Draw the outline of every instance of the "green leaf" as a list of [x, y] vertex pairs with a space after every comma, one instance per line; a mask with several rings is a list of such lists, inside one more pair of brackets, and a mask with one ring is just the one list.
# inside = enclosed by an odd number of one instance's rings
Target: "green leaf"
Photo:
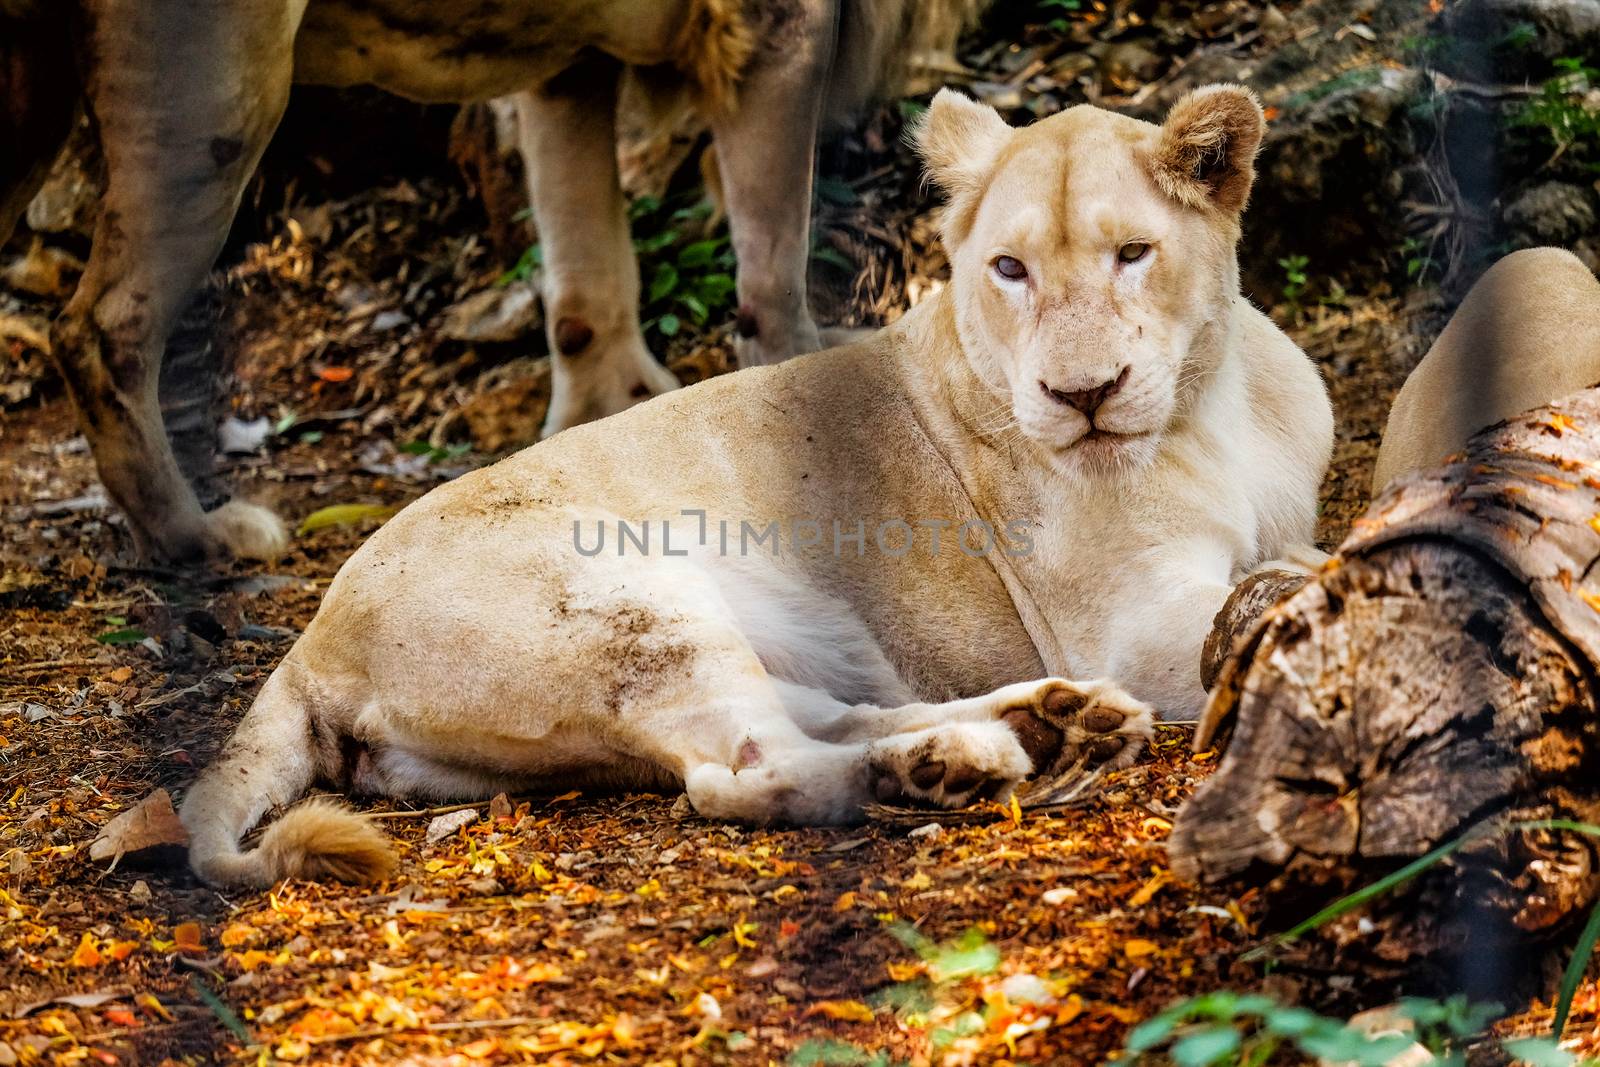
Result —
[[678, 285], [680, 276], [676, 267], [669, 263], [663, 262], [657, 265], [650, 286], [647, 299], [647, 303], [653, 304], [672, 294]]
[[638, 197], [628, 205], [628, 216], [631, 221], [637, 221], [660, 211], [662, 204], [659, 198], [647, 195]]
[[674, 314], [669, 313], [661, 315], [656, 324], [659, 331], [664, 337], [673, 337], [678, 333], [681, 327], [681, 320]]
[[1170, 1010], [1161, 1013], [1135, 1026], [1128, 1034], [1125, 1041], [1125, 1050], [1131, 1053], [1145, 1052], [1155, 1048], [1167, 1040], [1172, 1035], [1183, 1016]]
[[702, 268], [710, 265], [715, 258], [723, 242], [716, 239], [711, 239], [689, 243], [677, 255], [677, 265], [681, 268], [689, 269]]
[[642, 256], [647, 256], [655, 254], [672, 245], [678, 240], [680, 234], [675, 230], [667, 230], [647, 237], [637, 238], [633, 241], [636, 253]]
[[1265, 1015], [1264, 1024], [1267, 1030], [1273, 1033], [1288, 1037], [1297, 1037], [1311, 1031], [1322, 1017], [1307, 1009], [1299, 1007], [1279, 1007]]
[[340, 525], [348, 525], [368, 519], [386, 519], [394, 514], [395, 508], [386, 505], [376, 504], [342, 504], [325, 507], [313, 512], [304, 519], [297, 530], [297, 536], [302, 536], [323, 528]]
[[289, 412], [278, 419], [274, 425], [273, 434], [282, 434], [292, 427], [298, 420], [298, 415], [293, 412]]
[[731, 300], [736, 288], [736, 282], [731, 275], [724, 273], [715, 273], [702, 276], [694, 281], [693, 294], [710, 308], [724, 307], [731, 304]]
[[1339, 1027], [1326, 1033], [1315, 1033], [1302, 1036], [1296, 1042], [1302, 1051], [1312, 1056], [1328, 1060], [1353, 1062], [1360, 1067], [1386, 1067], [1389, 1061], [1410, 1049], [1416, 1042], [1409, 1036], [1391, 1035], [1372, 1037], [1349, 1027]]
[[678, 301], [690, 314], [691, 318], [696, 325], [704, 325], [709, 317], [709, 310], [703, 302], [691, 294], [680, 294]]
[[94, 636], [97, 642], [110, 645], [120, 645], [137, 644], [147, 639], [148, 635], [141, 629], [134, 627], [116, 629]]
[[1502, 1046], [1508, 1055], [1533, 1067], [1573, 1067], [1578, 1061], [1578, 1057], [1560, 1046], [1556, 1039], [1544, 1036], [1505, 1040]]
[[980, 929], [972, 928], [958, 938], [939, 947], [929, 959], [931, 976], [937, 981], [948, 981], [953, 979], [992, 973], [999, 968], [1001, 956], [998, 947], [989, 942]]
[[788, 1067], [864, 1067], [872, 1062], [871, 1054], [850, 1043], [833, 1039], [808, 1039], [793, 1051], [788, 1060]]
[[308, 431], [300, 434], [299, 439], [301, 443], [308, 444], [315, 444], [319, 442], [324, 438], [324, 431]]
[[1171, 1059], [1180, 1067], [1209, 1067], [1236, 1052], [1241, 1046], [1241, 1035], [1230, 1027], [1219, 1026], [1189, 1035], [1174, 1043], [1170, 1051]]
[[434, 446], [423, 440], [413, 440], [397, 447], [397, 451], [405, 454], [416, 455], [430, 455], [434, 450]]

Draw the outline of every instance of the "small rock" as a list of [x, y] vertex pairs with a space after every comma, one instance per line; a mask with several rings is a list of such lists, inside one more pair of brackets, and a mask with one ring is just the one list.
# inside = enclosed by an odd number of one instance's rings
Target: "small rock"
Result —
[[218, 433], [218, 447], [224, 454], [251, 454], [260, 450], [272, 432], [272, 421], [263, 416], [248, 422], [231, 416], [220, 425]]
[[409, 318], [400, 311], [391, 309], [383, 311], [376, 315], [371, 322], [369, 328], [371, 332], [378, 333], [389, 332], [408, 322]]
[[0, 1067], [10, 1067], [18, 1063], [18, 1056], [9, 1043], [0, 1040]]
[[944, 829], [942, 824], [935, 822], [931, 822], [911, 830], [907, 836], [919, 839], [936, 840], [942, 836]]
[[501, 792], [491, 800], [489, 807], [489, 818], [493, 821], [510, 818], [513, 814], [514, 808], [506, 793]]
[[1597, 219], [1593, 195], [1580, 186], [1551, 181], [1535, 185], [1521, 193], [1503, 209], [1502, 215], [1514, 243], [1520, 246], [1532, 246], [1548, 244], [1564, 244], [1595, 231]]
[[703, 1024], [719, 1022], [722, 1018], [722, 1010], [719, 1002], [714, 996], [706, 992], [700, 992], [695, 999], [694, 1007]]
[[536, 332], [542, 324], [537, 290], [532, 283], [523, 281], [489, 289], [472, 295], [445, 310], [440, 332], [447, 339], [466, 342], [509, 342], [519, 340]]
[[502, 887], [498, 880], [492, 877], [482, 877], [467, 882], [466, 887], [472, 892], [481, 896], [494, 896], [502, 892]]
[[1008, 1001], [1022, 1004], [1045, 1005], [1053, 1003], [1056, 999], [1044, 982], [1032, 973], [1017, 973], [1008, 976], [1002, 981], [999, 988]]
[[429, 824], [425, 835], [427, 843], [435, 843], [452, 835], [462, 828], [479, 820], [479, 813], [472, 808], [436, 816]]
[[1059, 887], [1045, 891], [1041, 896], [1042, 903], [1052, 906], [1058, 906], [1077, 896], [1077, 890], [1069, 887]]
[[133, 902], [142, 904], [147, 903], [152, 899], [153, 894], [148, 884], [143, 880], [137, 880], [129, 891], [129, 897]]

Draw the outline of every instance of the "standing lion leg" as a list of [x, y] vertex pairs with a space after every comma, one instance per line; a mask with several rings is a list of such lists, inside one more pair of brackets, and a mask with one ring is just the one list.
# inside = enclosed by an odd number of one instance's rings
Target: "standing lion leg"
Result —
[[763, 44], [743, 78], [734, 110], [713, 119], [713, 134], [738, 266], [740, 365], [768, 365], [822, 347], [807, 301], [812, 185], [819, 119], [836, 35], [837, 4], [824, 2], [796, 5], [795, 22], [763, 35]]
[[230, 0], [201, 19], [185, 4], [144, 0], [98, 0], [87, 5], [91, 13], [84, 52], [93, 59], [86, 76], [89, 108], [99, 130], [107, 166], [107, 186], [89, 263], [75, 295], [53, 327], [53, 355], [76, 406], [106, 488], [124, 511], [140, 554], [170, 560], [239, 556], [269, 558], [282, 552], [287, 535], [270, 511], [235, 501], [207, 515], [177, 465], [160, 413], [157, 381], [165, 342], [185, 304], [222, 247], [244, 186], [282, 113], [289, 87], [298, 5]]
[[552, 397], [541, 437], [608, 415], [677, 386], [676, 378], [652, 356], [645, 344], [639, 322], [639, 276], [628, 225], [616, 154], [615, 115], [621, 64], [606, 56], [587, 57], [538, 90], [516, 96], [520, 140], [542, 255], [544, 309], [552, 363]]

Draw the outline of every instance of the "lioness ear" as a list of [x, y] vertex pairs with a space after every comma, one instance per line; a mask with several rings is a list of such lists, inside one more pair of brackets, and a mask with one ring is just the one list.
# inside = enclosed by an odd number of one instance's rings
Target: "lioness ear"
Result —
[[1014, 132], [994, 109], [946, 88], [937, 93], [930, 106], [910, 132], [909, 136], [925, 164], [929, 178], [947, 197], [944, 228], [946, 239], [958, 239], [965, 229], [979, 193], [1003, 147]]
[[1172, 107], [1164, 124], [1154, 160], [1155, 180], [1167, 194], [1195, 208], [1210, 205], [1230, 214], [1242, 213], [1254, 179], [1254, 158], [1264, 134], [1265, 122], [1260, 104], [1249, 90], [1237, 85], [1210, 85], [1190, 92]]

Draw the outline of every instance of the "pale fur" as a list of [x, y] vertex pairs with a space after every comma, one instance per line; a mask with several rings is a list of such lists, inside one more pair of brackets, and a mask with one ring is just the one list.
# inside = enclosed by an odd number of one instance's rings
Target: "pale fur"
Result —
[[1373, 494], [1407, 473], [1432, 467], [1461, 448], [1476, 431], [1600, 382], [1600, 282], [1572, 253], [1556, 248], [1534, 248], [1511, 253], [1492, 266], [1476, 284], [1401, 389], [1393, 405], [1373, 472]]
[[[705, 382], [552, 440], [433, 491], [388, 522], [339, 571], [318, 614], [183, 805], [196, 871], [208, 881], [262, 884], [289, 869], [240, 859], [237, 840], [254, 821], [322, 777], [358, 790], [412, 797], [486, 796], [503, 789], [678, 785], [704, 816], [752, 821], [830, 822], [855, 819], [878, 788], [945, 805], [970, 801], [980, 780], [1009, 790], [1027, 773], [1108, 744], [1112, 766], [1131, 759], [1159, 715], [1192, 719], [1202, 702], [1200, 647], [1232, 585], [1256, 567], [1310, 545], [1319, 483], [1331, 448], [1331, 411], [1317, 371], [1238, 291], [1235, 212], [1181, 201], [1156, 184], [1161, 128], [1084, 106], [1014, 131], [949, 93], [939, 95], [920, 138], [937, 182], [978, 201], [951, 246], [951, 285], [887, 329], [858, 344]], [[928, 538], [903, 555], [787, 546], [781, 553], [722, 551], [718, 519], [788, 522], [800, 516], [872, 531], [893, 520], [1016, 523], [1035, 541], [1032, 553], [932, 551]], [[1085, 441], [1081, 415], [1039, 404], [1038, 378], [1073, 385], [1114, 372], [1118, 359], [1130, 366], [1129, 383], [1100, 410], [1101, 425], [1144, 437]], [[585, 554], [597, 522], [654, 523], [653, 550]], [[1027, 294], [1004, 290], [990, 265], [997, 249], [1027, 261], [1038, 284]], [[1114, 266], [1116, 247], [1136, 235], [1155, 249], [1136, 277]], [[989, 161], [973, 183], [957, 177], [973, 158]], [[707, 511], [704, 543], [688, 508]], [[1058, 734], [1061, 747], [1023, 748]]]

